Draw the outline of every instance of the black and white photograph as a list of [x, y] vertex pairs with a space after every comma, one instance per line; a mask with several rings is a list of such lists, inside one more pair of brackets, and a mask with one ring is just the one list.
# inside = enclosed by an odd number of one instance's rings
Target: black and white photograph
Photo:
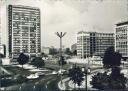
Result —
[[128, 91], [128, 0], [0, 0], [0, 91]]

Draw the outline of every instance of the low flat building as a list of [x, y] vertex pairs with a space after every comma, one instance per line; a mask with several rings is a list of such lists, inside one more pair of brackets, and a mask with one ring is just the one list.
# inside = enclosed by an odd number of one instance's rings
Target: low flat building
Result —
[[42, 53], [49, 54], [50, 48], [48, 47], [42, 47]]

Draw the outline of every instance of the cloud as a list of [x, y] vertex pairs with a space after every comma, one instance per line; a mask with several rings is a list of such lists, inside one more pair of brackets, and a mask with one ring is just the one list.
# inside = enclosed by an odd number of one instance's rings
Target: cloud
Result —
[[[116, 22], [121, 19], [126, 19], [128, 15], [127, 10], [127, 0], [9, 0], [8, 3], [9, 4], [24, 5], [28, 6], [39, 7], [41, 10], [41, 22], [42, 40], [42, 46], [52, 46], [59, 47], [59, 40], [55, 34], [53, 33], [58, 32], [67, 32], [67, 33], [63, 40], [63, 44], [67, 47], [71, 46], [72, 44], [76, 42], [76, 33], [81, 30], [83, 29], [89, 31], [108, 32], [114, 32], [113, 27]], [[3, 30], [5, 29], [3, 28], [2, 28]], [[82, 26], [85, 25], [87, 26]]]

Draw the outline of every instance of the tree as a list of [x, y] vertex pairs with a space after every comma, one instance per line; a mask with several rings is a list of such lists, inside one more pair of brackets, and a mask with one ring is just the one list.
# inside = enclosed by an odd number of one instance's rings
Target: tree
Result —
[[111, 68], [111, 74], [107, 75], [107, 72], [101, 73], [97, 73], [97, 74], [93, 76], [91, 83], [92, 84], [94, 88], [103, 89], [109, 88], [110, 89], [123, 89], [127, 87], [125, 86], [127, 82], [127, 78], [123, 76], [125, 75], [120, 72], [120, 67], [119, 67], [121, 63], [121, 60], [122, 56], [119, 52], [115, 52], [113, 47], [110, 47], [106, 50], [103, 60], [104, 67]]
[[75, 50], [71, 53], [75, 56], [77, 55], [77, 50]]
[[59, 65], [62, 66], [66, 64], [66, 61], [64, 60], [64, 56], [61, 56], [59, 61], [58, 62]]
[[108, 48], [107, 49], [104, 56], [103, 61], [104, 67], [110, 68], [114, 66], [120, 66], [121, 62], [121, 58], [122, 58], [121, 54], [119, 52], [115, 52], [114, 49], [114, 47], [112, 46]]
[[93, 76], [92, 77], [92, 81], [90, 83], [93, 87], [94, 88], [101, 89], [105, 89], [109, 88], [109, 74], [108, 76], [106, 71], [105, 73], [98, 73]]
[[51, 55], [55, 55], [59, 52], [56, 51], [58, 50], [54, 48], [50, 48], [49, 53]]
[[110, 68], [108, 67], [110, 67], [113, 60], [114, 48], [112, 45], [111, 47], [107, 48], [107, 50], [105, 52], [103, 60], [104, 67]]
[[31, 64], [37, 67], [38, 68], [40, 68], [44, 66], [45, 64], [44, 60], [40, 57], [36, 57], [32, 60]]
[[28, 56], [23, 53], [21, 53], [18, 58], [17, 61], [21, 66], [22, 64], [22, 69], [23, 67], [23, 65], [27, 63], [29, 60], [29, 56]]
[[65, 54], [70, 55], [72, 54], [70, 50], [70, 48], [66, 48], [65, 53]]
[[77, 84], [79, 87], [84, 79], [83, 76], [84, 78], [84, 74], [80, 68], [81, 67], [77, 67], [76, 65], [71, 69], [69, 69], [69, 74], [68, 75], [71, 81], [72, 79], [73, 83]]
[[120, 66], [121, 64], [121, 60], [122, 56], [119, 52], [115, 52], [113, 55], [113, 60], [110, 65], [113, 66]]
[[90, 82], [93, 87], [93, 88], [100, 89], [104, 89], [102, 90], [107, 89], [125, 89], [126, 88], [127, 78], [123, 76], [125, 75], [120, 73], [120, 69], [118, 67], [113, 69], [112, 70], [112, 71], [110, 75], [107, 74], [107, 72], [102, 73], [98, 73], [92, 77], [92, 81]]
[[128, 78], [124, 77], [124, 74], [120, 72], [120, 68], [118, 67], [114, 67], [113, 66], [112, 71], [110, 75], [110, 76], [109, 80], [110, 78], [109, 84], [109, 88], [116, 89], [122, 89], [126, 88], [127, 79]]
[[43, 52], [42, 51], [41, 56], [46, 58], [47, 57], [49, 56]]

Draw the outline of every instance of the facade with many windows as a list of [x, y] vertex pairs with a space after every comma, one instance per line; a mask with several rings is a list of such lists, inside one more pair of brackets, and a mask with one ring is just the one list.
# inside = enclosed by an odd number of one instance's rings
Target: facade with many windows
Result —
[[90, 33], [88, 32], [81, 31], [77, 33], [77, 56], [80, 58], [87, 58], [85, 57], [90, 56]]
[[40, 9], [38, 8], [26, 6], [14, 5], [8, 5], [8, 29], [9, 35], [8, 33], [9, 43], [9, 56], [13, 58], [17, 58], [18, 57], [20, 53], [24, 53], [29, 55], [30, 56], [36, 56], [40, 54], [41, 46], [41, 37], [40, 28], [41, 30], [40, 25]]
[[83, 58], [95, 56], [99, 56], [103, 57], [104, 55], [105, 50], [109, 47], [112, 46], [114, 46], [114, 34], [112, 33], [106, 33], [90, 32], [81, 31], [77, 33], [77, 55], [79, 58]]
[[120, 53], [121, 53], [123, 57], [128, 57], [128, 21], [124, 21], [126, 22], [121, 22], [116, 24], [115, 27], [115, 50]]

